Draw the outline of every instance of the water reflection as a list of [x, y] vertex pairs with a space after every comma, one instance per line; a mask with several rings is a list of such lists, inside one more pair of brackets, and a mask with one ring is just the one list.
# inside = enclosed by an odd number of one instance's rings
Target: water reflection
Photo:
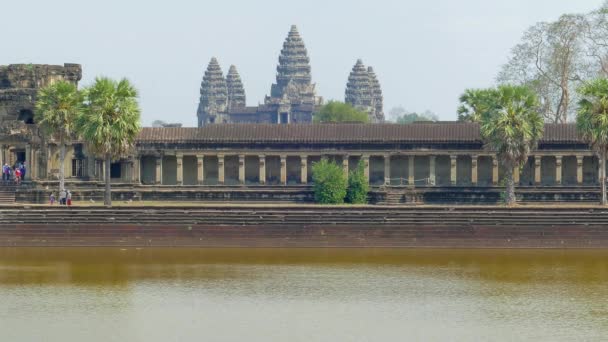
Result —
[[420, 340], [599, 340], [608, 333], [608, 250], [459, 250], [361, 249], [215, 249], [21, 248], [0, 250], [0, 341], [32, 340], [63, 341], [67, 330], [74, 341], [140, 340], [145, 341], [184, 340], [255, 341]]

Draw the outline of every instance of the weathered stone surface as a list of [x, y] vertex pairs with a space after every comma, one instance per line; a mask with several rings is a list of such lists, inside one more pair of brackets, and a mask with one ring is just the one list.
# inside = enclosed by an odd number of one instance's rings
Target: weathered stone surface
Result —
[[217, 59], [214, 56], [209, 63], [202, 81], [200, 91], [200, 101], [198, 111], [198, 118], [199, 126], [209, 123], [218, 123], [227, 122], [224, 116], [227, 109], [228, 94], [226, 81]]
[[228, 111], [246, 107], [246, 97], [244, 87], [239, 74], [235, 66], [231, 65], [226, 79], [228, 95]]
[[366, 68], [361, 59], [359, 59], [354, 66], [348, 78], [345, 94], [345, 102], [360, 110], [368, 113], [370, 122], [375, 123], [384, 122], [383, 105], [383, 98], [380, 84], [372, 67]]
[[375, 119], [371, 122], [384, 122], [385, 119], [383, 109], [383, 96], [380, 84], [374, 71], [372, 67], [368, 67], [368, 72], [372, 88], [372, 96], [374, 104], [374, 111]]

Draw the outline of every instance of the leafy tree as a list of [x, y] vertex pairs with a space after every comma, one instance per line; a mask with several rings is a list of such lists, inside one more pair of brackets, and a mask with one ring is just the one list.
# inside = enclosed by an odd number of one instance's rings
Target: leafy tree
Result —
[[137, 91], [128, 80], [124, 79], [117, 82], [108, 78], [97, 78], [94, 84], [86, 90], [86, 109], [78, 119], [77, 124], [79, 132], [87, 143], [91, 151], [104, 159], [105, 175], [105, 191], [104, 204], [111, 207], [110, 165], [112, 161], [128, 154], [134, 147], [136, 137], [140, 131], [140, 111], [137, 99]]
[[438, 121], [437, 115], [432, 112], [428, 110], [422, 113], [410, 112], [412, 113], [406, 113], [399, 117], [395, 118], [395, 123], [400, 124], [410, 124], [416, 122], [431, 122]]
[[367, 195], [369, 191], [369, 184], [365, 176], [364, 171], [364, 162], [360, 160], [355, 170], [349, 172], [347, 193], [346, 196], [346, 202], [354, 204], [363, 204], [367, 203]]
[[322, 160], [313, 164], [312, 170], [314, 194], [316, 202], [324, 204], [339, 204], [343, 203], [346, 195], [347, 181], [342, 168], [335, 163], [323, 158]]
[[581, 135], [593, 148], [598, 153], [600, 164], [600, 181], [602, 194], [601, 205], [607, 205], [606, 184], [606, 156], [608, 149], [608, 79], [600, 78], [592, 81], [580, 88], [579, 92], [582, 98], [579, 102], [579, 107], [577, 119], [577, 128]]
[[82, 112], [83, 108], [83, 96], [75, 84], [64, 81], [59, 81], [42, 88], [38, 92], [36, 102], [35, 121], [41, 127], [45, 134], [54, 138], [59, 142], [60, 150], [59, 186], [61, 190], [65, 188], [65, 175], [64, 168], [66, 150], [66, 146], [72, 139], [74, 131], [74, 125], [77, 118]]
[[460, 100], [464, 99], [463, 106], [470, 109], [470, 118], [479, 123], [481, 136], [489, 149], [495, 151], [499, 160], [505, 172], [505, 200], [508, 205], [514, 204], [516, 200], [514, 188], [513, 173], [514, 169], [522, 166], [527, 160], [529, 153], [537, 144], [538, 140], [542, 137], [544, 125], [542, 117], [538, 112], [538, 101], [535, 93], [525, 86], [502, 85], [495, 89], [489, 89], [478, 91], [483, 101], [477, 103], [472, 100], [481, 98], [463, 96]]
[[458, 108], [458, 120], [461, 121], [480, 122], [482, 116], [493, 112], [499, 109], [497, 99], [499, 95], [497, 89], [490, 88], [488, 89], [467, 89], [464, 94], [460, 96], [460, 100], [461, 104]]
[[362, 123], [369, 123], [369, 118], [367, 113], [358, 110], [349, 104], [336, 101], [330, 101], [322, 107], [318, 112], [314, 114], [314, 122], [323, 123], [357, 122]]

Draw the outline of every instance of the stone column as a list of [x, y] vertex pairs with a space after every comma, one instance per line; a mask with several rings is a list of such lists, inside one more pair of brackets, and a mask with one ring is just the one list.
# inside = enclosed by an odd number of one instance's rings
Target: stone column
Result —
[[202, 155], [197, 155], [197, 182], [199, 185], [203, 185], [204, 181], [204, 156]]
[[287, 177], [286, 158], [287, 158], [286, 155], [281, 155], [280, 158], [280, 182], [282, 185], [286, 185], [287, 183]]
[[430, 185], [435, 185], [436, 183], [436, 177], [435, 164], [436, 156], [432, 155], [433, 156], [429, 156], [429, 163], [430, 161], [429, 170], [429, 181]]
[[582, 183], [583, 185], [583, 164], [584, 156], [578, 155], [576, 156], [577, 162], [577, 184], [581, 185]]
[[410, 155], [408, 158], [408, 185], [412, 185], [413, 186], [415, 182], [415, 164], [414, 166], [415, 157], [414, 155]]
[[31, 159], [29, 162], [28, 160], [27, 171], [26, 173], [30, 173], [31, 177], [32, 181], [33, 180], [37, 179], [37, 171], [36, 173], [37, 167], [37, 150], [33, 145], [32, 148], [31, 155]]
[[499, 175], [498, 160], [496, 156], [492, 156], [492, 183], [494, 186], [498, 185], [499, 179]]
[[259, 183], [261, 184], [265, 184], [266, 182], [266, 170], [265, 155], [259, 155]]
[[363, 161], [364, 167], [364, 176], [367, 182], [369, 183], [370, 178], [369, 161], [369, 155], [365, 155], [361, 157]]
[[537, 156], [534, 156], [535, 169], [534, 176], [534, 181], [535, 185], [540, 185], [541, 181], [541, 156]]
[[8, 163], [8, 161], [6, 157], [6, 145], [3, 145], [2, 144], [0, 152], [1, 150], [0, 160], [3, 167], [5, 163]]
[[472, 155], [471, 158], [471, 182], [473, 186], [477, 185], [478, 181], [478, 156], [476, 155]]
[[513, 169], [513, 178], [514, 184], [515, 186], [519, 185], [520, 179], [520, 167], [516, 166]]
[[26, 162], [26, 170], [24, 180], [31, 180], [30, 165], [30, 163], [32, 159], [31, 157], [32, 153], [31, 145], [30, 144], [26, 144], [25, 148], [26, 158], [25, 156]]
[[222, 154], [218, 155], [218, 183], [220, 184], [224, 184], [225, 179], [224, 175], [225, 171], [224, 164], [224, 155], [220, 155]]
[[555, 159], [556, 157], [555, 184], [557, 185], [561, 185], [562, 183], [562, 156], [556, 156]]
[[390, 155], [384, 155], [384, 172], [385, 182], [383, 182], [387, 185], [390, 185], [391, 179], [390, 168], [391, 170], [391, 164]]
[[245, 156], [243, 155], [239, 155], [239, 174], [238, 172], [239, 182], [241, 184], [245, 184]]
[[451, 185], [453, 185], [453, 186], [457, 184], [457, 157], [459, 156], [454, 155], [450, 155], [451, 168], [450, 177]]
[[301, 172], [300, 176], [301, 178], [300, 180], [301, 184], [307, 184], [307, 179], [308, 175], [307, 170], [307, 157], [306, 155], [302, 155], [300, 156], [301, 168]]
[[342, 162], [342, 166], [345, 177], [348, 178], [349, 170], [349, 159], [348, 155], [344, 156], [343, 157]]
[[139, 184], [140, 184], [141, 168], [141, 156], [137, 155], [134, 157], [133, 166], [133, 173], [132, 182]]
[[163, 157], [162, 155], [156, 158], [156, 167], [155, 178], [156, 176], [155, 183], [161, 185], [162, 183], [162, 161]]
[[176, 154], [176, 165], [177, 173], [176, 177], [177, 185], [183, 185], [183, 154]]

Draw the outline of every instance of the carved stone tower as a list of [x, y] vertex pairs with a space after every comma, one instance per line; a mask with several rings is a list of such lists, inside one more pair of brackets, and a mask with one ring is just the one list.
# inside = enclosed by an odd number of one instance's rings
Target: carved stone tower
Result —
[[360, 58], [354, 66], [348, 78], [345, 94], [345, 102], [350, 104], [357, 109], [368, 113], [370, 123], [384, 122], [383, 105], [383, 100], [381, 88], [376, 76], [372, 68], [367, 69]]
[[311, 72], [310, 61], [303, 41], [295, 25], [293, 25], [283, 45], [279, 59], [279, 63], [277, 69], [276, 83], [271, 86], [271, 98], [274, 99], [286, 99], [293, 104], [309, 104], [314, 105], [316, 101], [315, 94], [315, 86], [311, 82]]
[[227, 109], [228, 101], [228, 97], [227, 84], [217, 59], [213, 57], [210, 62], [204, 75], [200, 90], [200, 100], [197, 114], [199, 127], [209, 123], [220, 123], [225, 122], [226, 118], [224, 117]]
[[235, 66], [231, 65], [228, 73], [226, 79], [227, 88], [228, 106], [228, 112], [232, 109], [243, 108], [246, 106], [246, 97], [244, 88], [239, 74]]

